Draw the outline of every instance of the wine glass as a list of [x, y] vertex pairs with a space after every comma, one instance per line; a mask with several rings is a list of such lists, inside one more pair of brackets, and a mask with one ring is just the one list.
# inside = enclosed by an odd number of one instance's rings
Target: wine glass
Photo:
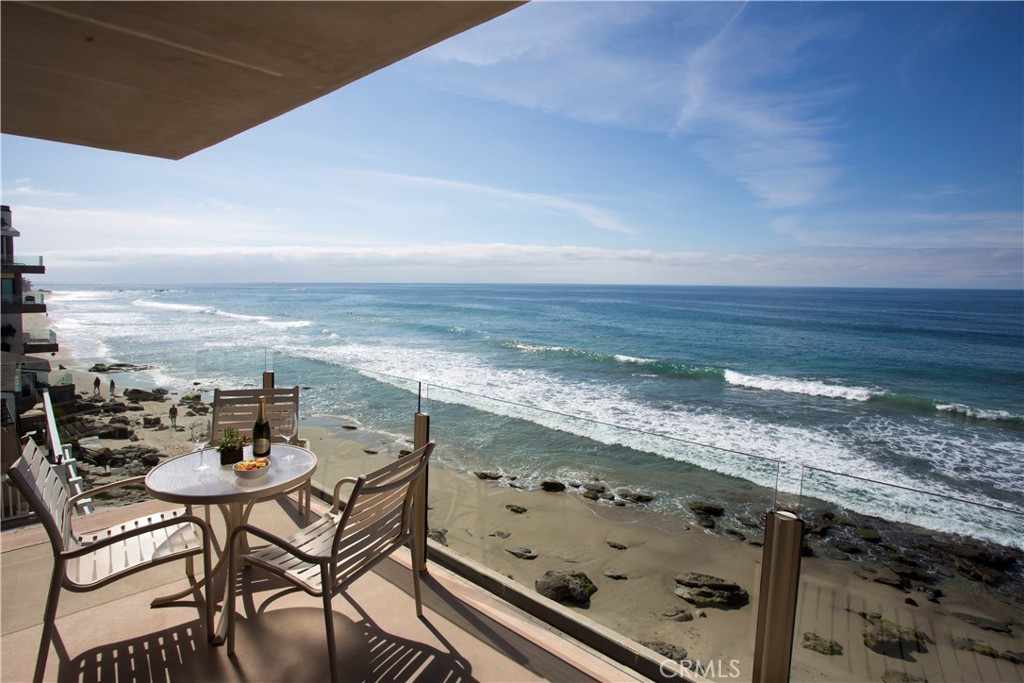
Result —
[[[289, 411], [283, 414], [279, 426], [279, 435], [285, 439], [287, 444], [291, 445], [298, 431], [298, 413], [296, 409], [293, 411]], [[291, 460], [293, 456], [289, 449], [283, 460]]]
[[211, 425], [209, 419], [200, 419], [192, 422], [190, 428], [191, 438], [199, 452], [199, 464], [196, 470], [208, 470], [210, 466], [205, 463], [205, 448], [209, 444], [211, 437]]

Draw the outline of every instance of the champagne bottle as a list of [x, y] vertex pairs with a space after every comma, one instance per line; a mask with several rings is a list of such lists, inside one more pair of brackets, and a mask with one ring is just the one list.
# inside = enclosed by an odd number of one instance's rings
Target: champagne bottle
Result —
[[262, 457], [269, 456], [271, 447], [271, 428], [269, 423], [266, 418], [265, 397], [259, 396], [259, 410], [257, 418], [252, 430], [253, 452], [253, 457]]

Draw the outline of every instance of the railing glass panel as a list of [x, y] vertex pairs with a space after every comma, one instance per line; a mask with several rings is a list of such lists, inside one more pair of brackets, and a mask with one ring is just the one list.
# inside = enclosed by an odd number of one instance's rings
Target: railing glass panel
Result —
[[20, 294], [4, 293], [0, 299], [4, 305], [27, 304], [45, 304], [45, 292], [35, 291], [25, 293]]
[[802, 568], [791, 681], [1019, 681], [1024, 679], [1024, 647], [1021, 640], [1024, 614], [1024, 512], [974, 503], [969, 501], [807, 467], [802, 476], [801, 515], [807, 523], [806, 548]]
[[750, 680], [764, 512], [775, 504], [780, 463], [653, 434], [433, 385], [426, 391], [425, 410], [430, 413], [432, 438], [438, 440], [437, 459], [430, 476], [428, 523], [433, 537], [451, 550], [515, 581], [527, 593], [546, 593], [553, 578], [548, 572], [582, 573], [597, 591], [578, 604], [571, 598], [560, 601], [573, 613], [647, 646], [659, 654], [667, 671], [695, 670]]
[[22, 266], [43, 266], [43, 257], [40, 255], [29, 255], [17, 254], [3, 259], [3, 263]]
[[[278, 386], [300, 386], [300, 437], [309, 440], [311, 448], [317, 453], [319, 463], [313, 481], [322, 490], [331, 493], [338, 479], [361, 474], [374, 470], [413, 448], [413, 423], [418, 401], [419, 384], [412, 380], [386, 375], [339, 369], [331, 386], [303, 385], [297, 377], [293, 377], [286, 358], [279, 358], [275, 365], [275, 379]], [[330, 405], [346, 405], [343, 414], [325, 408]]]

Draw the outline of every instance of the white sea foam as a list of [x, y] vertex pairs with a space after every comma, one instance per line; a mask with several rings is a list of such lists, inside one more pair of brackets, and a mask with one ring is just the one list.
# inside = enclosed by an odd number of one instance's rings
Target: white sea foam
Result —
[[1011, 421], [1024, 421], [1024, 415], [1016, 415], [1008, 411], [1002, 410], [986, 410], [960, 404], [937, 404], [936, 409], [940, 411], [982, 420]]
[[47, 299], [47, 303], [78, 303], [87, 301], [106, 300], [115, 298], [121, 295], [117, 292], [109, 291], [81, 291], [59, 290], [52, 290]]
[[[800, 494], [825, 499], [863, 513], [879, 515], [940, 530], [946, 529], [1006, 543], [1017, 520], [1012, 516], [993, 523], [989, 509], [960, 503], [959, 517], [954, 523], [948, 520], [951, 499], [958, 494], [931, 479], [917, 477], [864, 456], [850, 443], [825, 431], [732, 416], [715, 411], [695, 409], [687, 405], [654, 407], [633, 399], [627, 386], [569, 381], [540, 370], [494, 368], [475, 355], [436, 350], [417, 350], [385, 345], [344, 344], [327, 348], [295, 348], [295, 354], [371, 372], [375, 378], [408, 390], [415, 390], [406, 377], [427, 383], [429, 400], [465, 405], [494, 414], [521, 419], [549, 428], [686, 462], [795, 495]], [[934, 497], [883, 485], [864, 485], [861, 481], [835, 472], [855, 472], [858, 477], [936, 492]], [[977, 502], [989, 505], [1002, 505], [997, 501], [978, 497]]]
[[246, 323], [256, 323], [274, 329], [282, 330], [308, 327], [312, 323], [307, 320], [276, 320], [266, 315], [255, 315], [226, 311], [211, 306], [191, 304], [156, 301], [149, 299], [139, 299], [132, 302], [134, 306], [171, 311], [177, 311], [186, 313], [209, 314], [232, 320], [236, 320]]
[[643, 365], [656, 363], [657, 361], [653, 359], [639, 358], [621, 354], [617, 354], [613, 357], [619, 362], [624, 363], [639, 364]]
[[791, 378], [768, 375], [747, 375], [731, 370], [724, 370], [724, 377], [727, 384], [767, 391], [772, 391], [866, 402], [879, 393], [866, 388], [837, 385], [814, 380], [802, 380]]
[[148, 299], [137, 299], [131, 303], [137, 307], [159, 309], [169, 311], [178, 311], [190, 313], [202, 313], [211, 314], [217, 312], [214, 307], [201, 305], [156, 301]]

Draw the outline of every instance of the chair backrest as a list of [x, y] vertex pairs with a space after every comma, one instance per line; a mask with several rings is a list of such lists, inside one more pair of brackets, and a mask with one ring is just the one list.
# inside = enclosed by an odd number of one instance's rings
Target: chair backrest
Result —
[[234, 389], [215, 389], [213, 407], [212, 444], [216, 445], [221, 439], [226, 428], [234, 428], [241, 434], [251, 438], [253, 426], [257, 417], [260, 395], [265, 397], [267, 418], [271, 426], [272, 434], [272, 441], [281, 443], [286, 440], [280, 436], [280, 429], [284, 416], [290, 412], [297, 412], [299, 405], [299, 386], [288, 388]]
[[45, 528], [55, 553], [76, 548], [80, 545], [73, 534], [71, 521], [72, 509], [68, 504], [69, 492], [65, 481], [33, 440], [29, 438], [23, 448], [21, 457], [14, 463], [7, 473], [9, 480], [22, 494]]
[[359, 477], [346, 503], [334, 542], [333, 552], [335, 584], [341, 584], [357, 577], [365, 568], [412, 537], [414, 520], [412, 510], [417, 485], [425, 474], [429, 458], [436, 444], [432, 441], [419, 449], [371, 473]]

